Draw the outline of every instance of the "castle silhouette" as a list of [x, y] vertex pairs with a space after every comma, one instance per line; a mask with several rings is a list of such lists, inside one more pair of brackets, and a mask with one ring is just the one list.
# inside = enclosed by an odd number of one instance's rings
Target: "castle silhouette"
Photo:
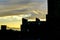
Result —
[[[0, 34], [1, 36], [0, 37], [2, 37], [3, 36], [4, 39], [4, 36], [6, 36], [7, 35], [7, 37], [10, 37], [9, 39], [14, 39], [14, 40], [25, 40], [26, 39], [26, 40], [29, 40], [30, 37], [30, 40], [32, 40], [33, 39], [33, 40], [36, 40], [40, 38], [40, 40], [43, 40], [47, 38], [47, 35], [46, 35], [47, 34], [46, 31], [47, 31], [47, 27], [46, 27], [46, 21], [40, 21], [38, 18], [36, 18], [36, 21], [28, 21], [27, 19], [22, 18], [22, 25], [21, 25], [21, 31], [15, 31], [11, 29], [9, 30], [6, 29], [7, 25], [1, 25], [1, 30], [0, 30], [0, 33], [2, 33], [2, 34]], [[48, 17], [47, 15], [46, 17]], [[4, 34], [5, 32], [6, 34]], [[11, 33], [9, 34], [9, 33]], [[10, 35], [10, 34], [12, 34]], [[4, 35], [3, 34], [4, 34]], [[10, 36], [11, 36], [11, 37]], [[13, 37], [13, 38], [12, 38]], [[35, 39], [34, 39], [35, 38]]]

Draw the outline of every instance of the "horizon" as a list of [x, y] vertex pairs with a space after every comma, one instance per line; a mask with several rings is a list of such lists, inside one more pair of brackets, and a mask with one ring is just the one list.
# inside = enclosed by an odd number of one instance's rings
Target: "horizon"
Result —
[[[19, 23], [18, 24], [16, 23], [16, 24], [14, 24], [15, 22], [12, 22], [12, 23], [10, 22], [12, 24], [8, 25], [9, 23], [6, 24], [1, 24], [0, 27], [1, 27], [1, 25], [6, 25], [7, 28], [6, 29], [9, 30], [9, 29], [12, 29], [13, 30], [21, 31], [21, 25], [22, 25], [22, 22], [18, 21]], [[36, 19], [32, 20], [30, 19], [30, 20], [27, 19], [29, 21], [33, 21], [36, 22]], [[45, 19], [41, 19], [41, 20], [39, 19], [40, 21], [45, 20], [46, 21]], [[21, 20], [22, 21], [22, 20]], [[14, 25], [13, 24], [14, 24]], [[0, 29], [1, 29], [1, 28]]]
[[11, 26], [13, 26], [12, 29], [13, 27], [16, 28], [21, 28], [18, 26], [20, 26], [22, 22], [22, 18], [25, 18], [29, 20], [30, 21], [32, 21], [36, 19], [34, 18], [38, 18], [42, 21], [46, 21], [46, 14], [48, 14], [48, 5], [46, 4], [48, 4], [47, 0], [0, 0], [0, 25], [5, 24], [11, 28]]

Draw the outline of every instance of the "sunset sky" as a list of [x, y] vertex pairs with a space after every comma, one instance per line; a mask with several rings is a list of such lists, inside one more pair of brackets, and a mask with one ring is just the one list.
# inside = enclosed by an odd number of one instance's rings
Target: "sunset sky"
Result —
[[[32, 20], [32, 21], [35, 20], [36, 17], [40, 19], [42, 21], [46, 21], [46, 15], [48, 10], [47, 9], [47, 0], [0, 0], [0, 25], [7, 25], [10, 30], [11, 27], [11, 29], [19, 30], [22, 23], [22, 18], [25, 18], [29, 20], [29, 21]], [[15, 29], [15, 28], [16, 28], [17, 29]]]

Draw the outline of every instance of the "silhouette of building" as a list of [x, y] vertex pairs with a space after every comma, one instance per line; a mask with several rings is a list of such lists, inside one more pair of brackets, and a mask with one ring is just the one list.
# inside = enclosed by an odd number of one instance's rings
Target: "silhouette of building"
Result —
[[24, 18], [22, 18], [22, 21], [23, 25], [26, 25], [28, 20], [27, 20]]
[[4, 30], [5, 31], [7, 26], [5, 25], [1, 25], [1, 30]]
[[[7, 40], [10, 39], [10, 40], [21, 40], [21, 32], [20, 31], [15, 31], [11, 29], [9, 30], [6, 29], [7, 25], [1, 25], [0, 36], [1, 38], [0, 39], [2, 39], [2, 40]], [[7, 38], [9, 38], [7, 39]]]
[[[23, 18], [22, 20], [24, 21], [22, 21], [22, 25], [21, 25], [21, 32], [25, 32], [25, 33], [22, 34], [26, 36], [26, 35], [28, 35], [32, 37], [32, 36], [36, 38], [36, 37], [38, 38], [41, 37], [43, 40], [45, 36], [44, 35], [46, 30], [46, 21], [40, 21], [38, 18], [36, 18], [36, 21], [27, 21], [28, 20]], [[27, 34], [26, 32], [31, 33], [31, 34]], [[24, 22], [25, 22], [25, 23]], [[25, 34], [26, 33], [26, 34]]]
[[28, 20], [23, 18], [22, 20], [21, 31], [24, 32], [38, 32], [39, 31], [40, 21], [37, 17], [36, 20], [37, 21], [26, 21]]
[[27, 20], [23, 18], [22, 21], [23, 26], [22, 24], [21, 27], [21, 31], [24, 31], [25, 32], [27, 28]]
[[[3, 33], [3, 36], [9, 35], [6, 38], [9, 37], [10, 39], [16, 39], [16, 38], [21, 39], [21, 38], [23, 39], [22, 37], [24, 37], [26, 39], [26, 38], [29, 38], [29, 39], [36, 39], [37, 40], [37, 38], [40, 40], [40, 39], [43, 40], [44, 39], [45, 40], [46, 37], [46, 35], [45, 35], [46, 33], [45, 32], [46, 31], [46, 28], [45, 27], [46, 27], [46, 22], [45, 21], [41, 21], [38, 18], [36, 18], [36, 21], [29, 21], [27, 19], [24, 19], [24, 18], [22, 19], [21, 32], [20, 31], [15, 31], [11, 29], [10, 30], [6, 30], [6, 28], [7, 26], [6, 25], [1, 25], [1, 31], [6, 31], [1, 33]], [[11, 35], [8, 33], [13, 32], [13, 33], [11, 33]], [[21, 34], [21, 32], [26, 32]], [[8, 34], [5, 34], [5, 32]], [[1, 37], [2, 35], [0, 34]], [[10, 38], [10, 36], [12, 37]], [[25, 34], [25, 33], [27, 33]], [[2, 37], [3, 38], [3, 37]], [[13, 38], [14, 37], [14, 38]]]

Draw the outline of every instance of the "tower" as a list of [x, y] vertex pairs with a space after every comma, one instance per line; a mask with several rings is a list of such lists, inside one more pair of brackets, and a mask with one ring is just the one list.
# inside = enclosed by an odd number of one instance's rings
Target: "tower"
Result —
[[5, 25], [1, 25], [1, 30], [4, 30], [5, 31], [7, 26]]
[[27, 24], [27, 19], [23, 18], [22, 19], [22, 24], [25, 25]]
[[37, 17], [36, 20], [36, 25], [40, 25], [40, 21]]
[[26, 32], [27, 26], [27, 19], [22, 18], [22, 23], [21, 28], [21, 32]]

